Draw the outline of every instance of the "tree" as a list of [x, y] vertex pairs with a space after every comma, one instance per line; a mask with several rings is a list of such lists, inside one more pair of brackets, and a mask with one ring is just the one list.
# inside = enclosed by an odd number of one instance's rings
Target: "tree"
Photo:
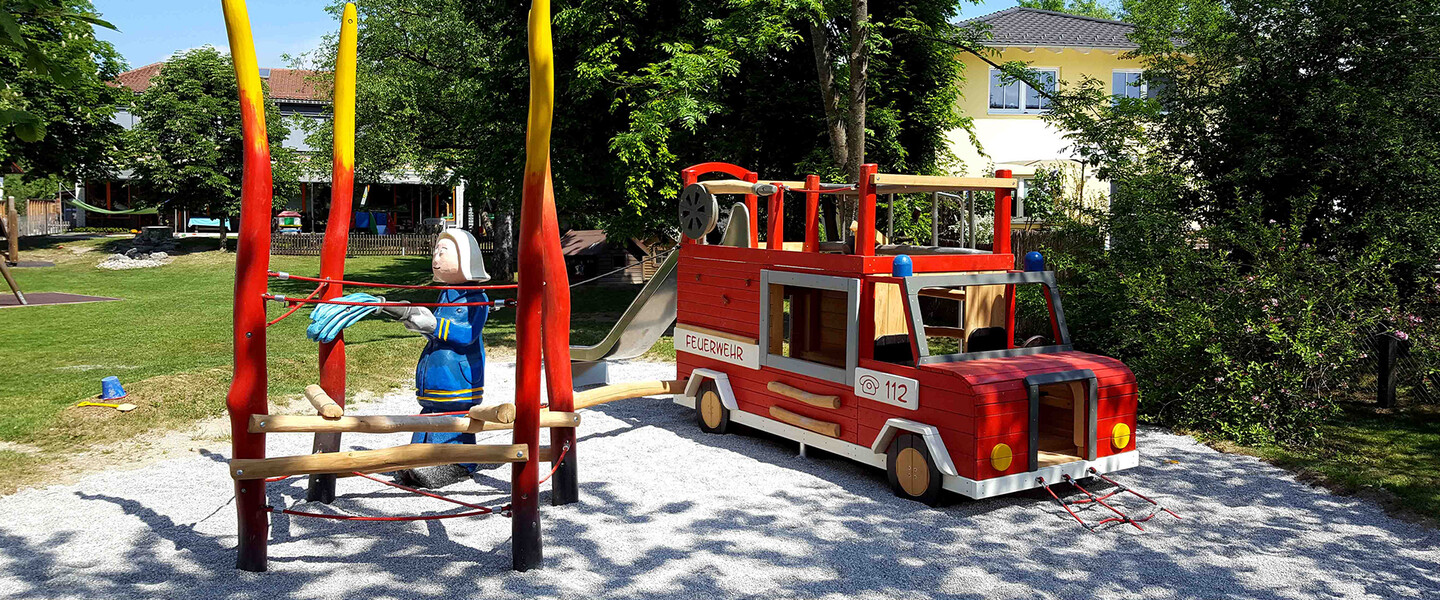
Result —
[[113, 170], [122, 128], [110, 120], [127, 99], [128, 91], [107, 85], [125, 66], [111, 44], [95, 39], [92, 26], [112, 27], [97, 17], [89, 0], [0, 0], [0, 165], [18, 164], [35, 177], [56, 174], [68, 177], [103, 175]]
[[[827, 143], [826, 105], [816, 87], [817, 71], [810, 24], [824, 23], [828, 46], [849, 48], [851, 6], [796, 1], [671, 3], [586, 0], [559, 10], [555, 16], [557, 98], [552, 157], [559, 210], [572, 227], [601, 227], [618, 237], [673, 231], [673, 200], [679, 192], [678, 168], [698, 162], [720, 160], [738, 163], [773, 177], [815, 172], [842, 179], [844, 161], [835, 162]], [[482, 199], [492, 211], [505, 216], [518, 201], [525, 94], [524, 3], [516, 0], [375, 0], [361, 3], [357, 164], [362, 178], [399, 168], [420, 168], [437, 182], [463, 177], [468, 183], [467, 196]], [[868, 152], [856, 153], [892, 168], [923, 172], [940, 172], [949, 158], [944, 133], [962, 124], [954, 109], [960, 73], [952, 51], [931, 39], [950, 29], [956, 2], [907, 0], [871, 10], [866, 47], [871, 60], [864, 86], [866, 125], [855, 132]], [[829, 65], [846, 65], [834, 79], [844, 113], [851, 108], [846, 52], [830, 54]], [[328, 48], [314, 62], [328, 65], [334, 52]], [[313, 143], [324, 148], [327, 133], [321, 131]]]
[[1115, 20], [1118, 15], [1099, 0], [1049, 0], [1019, 0], [1018, 5], [1022, 7], [1066, 13], [1102, 19]]
[[[230, 57], [209, 46], [172, 56], [136, 101], [134, 111], [139, 123], [130, 131], [131, 163], [141, 192], [136, 201], [138, 205], [161, 205], [229, 216], [238, 216], [243, 159], [243, 137], [237, 84]], [[298, 194], [298, 169], [294, 153], [281, 145], [289, 131], [272, 99], [266, 98], [266, 124], [272, 158], [275, 196], [282, 204]]]
[[1440, 101], [1440, 33], [1430, 23], [1438, 5], [1432, 0], [1340, 4], [1299, 0], [1134, 0], [1125, 4], [1146, 86], [1162, 88], [1153, 98], [1114, 98], [1107, 82], [1090, 79], [1057, 89], [1048, 119], [1067, 134], [1075, 152], [1113, 184], [1110, 212], [1067, 227], [1069, 238], [1094, 237], [1094, 245], [1070, 243], [1050, 255], [1068, 277], [1066, 300], [1074, 329], [1090, 332], [1078, 344], [1120, 357], [1137, 373], [1143, 412], [1164, 422], [1254, 443], [1312, 440], [1340, 399], [1353, 398], [1375, 371], [1363, 341], [1382, 332], [1407, 341], [1421, 375], [1440, 375], [1440, 281], [1433, 267], [1440, 262]]

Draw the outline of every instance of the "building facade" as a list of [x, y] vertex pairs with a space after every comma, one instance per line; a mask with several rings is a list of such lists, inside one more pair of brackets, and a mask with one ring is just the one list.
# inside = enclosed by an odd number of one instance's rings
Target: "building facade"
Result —
[[[379, 182], [356, 181], [354, 207], [357, 217], [351, 227], [359, 231], [402, 233], [433, 229], [438, 226], [472, 225], [478, 221], [479, 215], [465, 209], [464, 185], [452, 186], [427, 184], [416, 172], [387, 173]], [[163, 222], [174, 226], [177, 231], [212, 230], [224, 225], [220, 215], [191, 214], [172, 208], [149, 214], [129, 212], [137, 192], [129, 172], [122, 172], [114, 180], [86, 181], [79, 184], [76, 194], [78, 200], [94, 210], [78, 210], [74, 220], [77, 226], [134, 228]], [[302, 160], [314, 159], [329, 164], [330, 148], [315, 149], [308, 144], [304, 121], [330, 119], [331, 97], [320, 86], [320, 72], [300, 69], [262, 68], [259, 72], [290, 131], [283, 145], [300, 153]], [[326, 223], [331, 192], [327, 169], [324, 176], [302, 173], [300, 198], [277, 210], [300, 213], [303, 232], [322, 231]], [[120, 74], [115, 83], [138, 94], [143, 93], [163, 67], [163, 63], [155, 63]], [[113, 120], [127, 129], [134, 127], [139, 119], [129, 111], [121, 109]]]
[[[968, 20], [970, 26], [988, 29], [991, 38], [985, 45], [994, 52], [983, 58], [967, 52], [961, 56], [966, 76], [959, 110], [972, 119], [978, 148], [963, 129], [950, 132], [951, 150], [963, 161], [959, 173], [975, 176], [993, 173], [997, 169], [1010, 169], [1021, 181], [1014, 217], [1021, 225], [1027, 221], [1024, 203], [1028, 185], [1039, 168], [1061, 172], [1067, 192], [1090, 206], [1108, 206], [1109, 184], [1094, 178], [1092, 166], [1081, 163], [1062, 132], [1042, 119], [1051, 104], [1042, 92], [1078, 85], [1088, 77], [1101, 81], [1115, 96], [1142, 97], [1156, 93], [1141, 80], [1142, 63], [1125, 55], [1139, 47], [1128, 38], [1135, 26], [1123, 22], [1017, 7]], [[995, 66], [1014, 61], [1026, 62], [1044, 89], [1038, 90], [1023, 82], [1007, 82]]]

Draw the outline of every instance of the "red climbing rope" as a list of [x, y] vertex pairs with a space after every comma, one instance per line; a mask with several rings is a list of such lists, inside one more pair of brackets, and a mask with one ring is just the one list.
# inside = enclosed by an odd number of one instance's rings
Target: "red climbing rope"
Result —
[[[267, 327], [272, 326], [292, 315], [302, 307], [305, 304], [301, 302], [296, 302], [292, 308], [280, 316], [266, 324]], [[305, 298], [307, 300], [312, 299], [328, 286], [328, 284], [322, 283], [312, 292]]]
[[[304, 517], [349, 521], [403, 522], [437, 520], [485, 515], [498, 512], [504, 516], [508, 516], [509, 504], [503, 506], [498, 509], [469, 503], [388, 481], [360, 472], [352, 472], [352, 474], [384, 485], [468, 508], [476, 509], [468, 512], [449, 514], [398, 516], [386, 517], [324, 514], [288, 509], [278, 509], [272, 506], [266, 507], [268, 512]], [[566, 444], [554, 461], [554, 466], [549, 474], [539, 480], [539, 484], [546, 482], [558, 471], [570, 447]], [[283, 476], [264, 479], [268, 483], [290, 478], [295, 476]], [[448, 413], [431, 413], [423, 416], [437, 416]]]
[[515, 289], [519, 286], [514, 284], [496, 285], [467, 286], [429, 285], [414, 285], [381, 283], [326, 279], [295, 275], [284, 272], [269, 271], [268, 275], [275, 278], [324, 283], [335, 283], [350, 286], [380, 288], [437, 290], [470, 290]]
[[325, 300], [309, 298], [302, 299], [296, 298], [290, 298], [282, 295], [262, 294], [264, 299], [282, 302], [292, 302], [314, 304], [332, 304], [350, 306], [370, 306], [375, 307], [398, 306], [441, 307], [470, 306], [490, 306], [501, 307], [514, 303], [503, 299], [479, 302], [431, 303], [405, 302], [355, 302], [335, 300]]
[[556, 473], [562, 464], [564, 458], [570, 448], [568, 444], [563, 447], [559, 455], [554, 460], [554, 466], [551, 472], [537, 482], [537, 485], [545, 482]]
[[[267, 507], [268, 511], [297, 516], [335, 520], [356, 521], [403, 522], [414, 521], [425, 521], [485, 515], [497, 512], [494, 508], [469, 503], [442, 496], [381, 479], [365, 473], [354, 472], [351, 474], [392, 487], [475, 510], [461, 513], [433, 515], [420, 515], [385, 517], [358, 516], [352, 515], [336, 515]], [[508, 504], [497, 510], [502, 514], [509, 510]]]

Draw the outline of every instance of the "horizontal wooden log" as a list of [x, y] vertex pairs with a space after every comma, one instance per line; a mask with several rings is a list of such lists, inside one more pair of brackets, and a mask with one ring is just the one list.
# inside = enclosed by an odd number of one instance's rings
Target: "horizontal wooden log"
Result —
[[838, 409], [841, 405], [841, 399], [835, 395], [821, 395], [805, 391], [777, 381], [771, 381], [765, 387], [770, 391], [812, 406], [829, 409]]
[[473, 406], [468, 409], [468, 416], [472, 419], [494, 423], [514, 423], [516, 412], [515, 406], [511, 403], [500, 403], [502, 404], [484, 405], [479, 405]]
[[527, 447], [522, 444], [498, 445], [445, 444], [409, 444], [385, 449], [327, 453], [260, 459], [235, 459], [230, 461], [230, 473], [233, 479], [244, 480], [311, 474], [332, 474], [356, 472], [371, 473], [454, 463], [498, 463], [519, 462], [526, 459]]
[[774, 186], [767, 183], [754, 183], [731, 179], [697, 182], [712, 194], [751, 194], [768, 195], [774, 192]]
[[[475, 433], [486, 431], [513, 429], [513, 423], [498, 423], [476, 420], [463, 416], [387, 416], [383, 415], [349, 416], [333, 419], [304, 415], [252, 415], [249, 425], [250, 433], [367, 433], [434, 432]], [[573, 412], [541, 411], [541, 427], [578, 427], [581, 417]]]
[[576, 393], [574, 397], [574, 405], [575, 409], [585, 408], [617, 400], [648, 396], [668, 394], [677, 394], [683, 392], [684, 382], [677, 380], [672, 381], [655, 381], [633, 382], [608, 385]]
[[1012, 178], [981, 178], [888, 174], [877, 174], [872, 177], [878, 194], [931, 192], [936, 191], [946, 192], [967, 190], [992, 191], [998, 188], [1009, 189], [1017, 189], [1017, 180]]
[[771, 406], [769, 410], [770, 416], [779, 421], [831, 437], [837, 438], [841, 437], [841, 428], [839, 424], [818, 420], [798, 414], [778, 406]]
[[313, 384], [308, 386], [304, 390], [304, 395], [307, 399], [317, 411], [320, 416], [332, 419], [344, 416], [344, 409], [319, 386]]

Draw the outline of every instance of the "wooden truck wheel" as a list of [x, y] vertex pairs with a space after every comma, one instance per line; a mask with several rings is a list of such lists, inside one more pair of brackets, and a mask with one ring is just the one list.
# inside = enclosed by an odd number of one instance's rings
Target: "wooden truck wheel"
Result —
[[898, 433], [891, 442], [887, 452], [887, 474], [892, 492], [899, 497], [921, 502], [930, 506], [938, 506], [942, 484], [942, 478], [935, 461], [921, 436], [911, 433]]
[[697, 394], [696, 411], [700, 429], [707, 433], [723, 434], [727, 432], [730, 421], [730, 411], [723, 404], [718, 387], [713, 380], [706, 379], [699, 387]]

